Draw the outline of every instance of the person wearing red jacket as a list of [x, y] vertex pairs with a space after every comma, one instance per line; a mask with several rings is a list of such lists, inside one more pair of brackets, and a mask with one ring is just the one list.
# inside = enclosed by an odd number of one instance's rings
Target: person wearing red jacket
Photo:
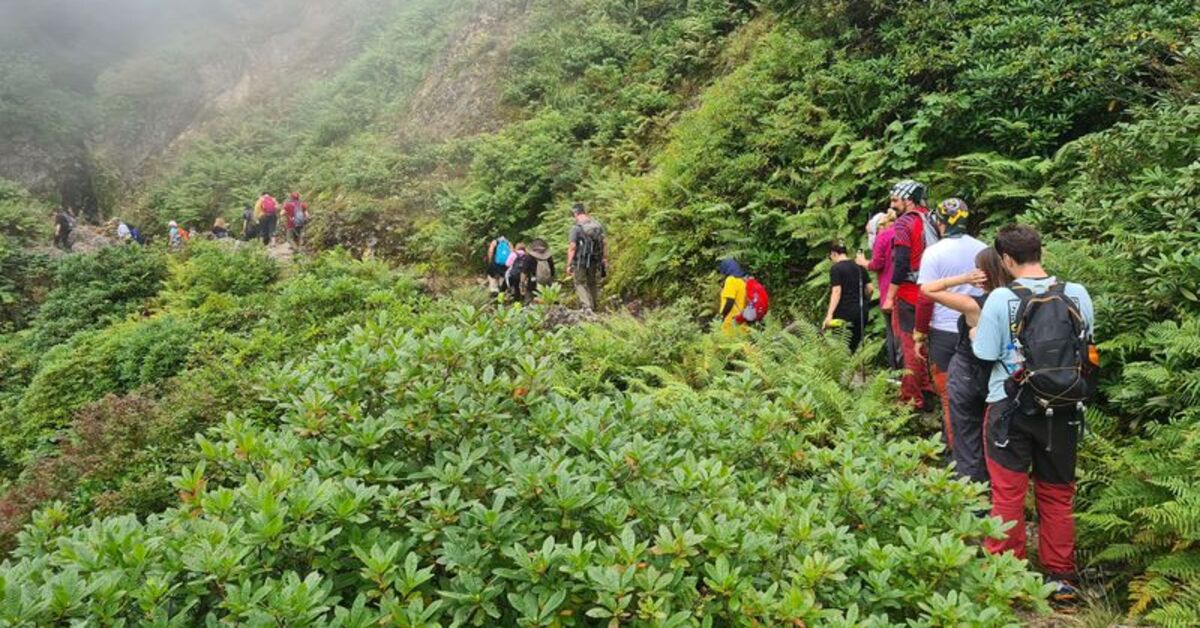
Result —
[[926, 360], [915, 344], [913, 336], [916, 322], [916, 311], [919, 295], [917, 280], [927, 241], [936, 241], [937, 237], [928, 216], [928, 194], [925, 185], [912, 180], [904, 180], [893, 186], [890, 195], [891, 206], [899, 215], [894, 228], [892, 260], [893, 264], [892, 282], [881, 306], [882, 311], [891, 313], [893, 331], [900, 341], [904, 369], [900, 387], [900, 400], [922, 411], [933, 411], [937, 406]]
[[299, 245], [303, 227], [306, 223], [307, 219], [307, 204], [302, 202], [298, 193], [292, 191], [289, 201], [284, 204], [283, 209], [285, 217], [285, 236], [287, 241], [295, 245]]

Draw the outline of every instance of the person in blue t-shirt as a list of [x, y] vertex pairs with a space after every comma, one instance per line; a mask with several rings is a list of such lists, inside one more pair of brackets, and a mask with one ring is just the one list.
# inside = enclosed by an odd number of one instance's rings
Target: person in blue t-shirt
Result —
[[[1076, 454], [1082, 416], [1078, 410], [1057, 411], [1052, 416], [1032, 415], [1009, 411], [1012, 403], [1004, 388], [1009, 375], [1020, 369], [1023, 360], [1013, 335], [1020, 299], [1013, 290], [1005, 286], [991, 292], [983, 307], [971, 347], [977, 358], [994, 362], [989, 380], [984, 434], [987, 465], [992, 484], [992, 516], [1015, 523], [1004, 540], [989, 539], [984, 547], [991, 553], [1011, 552], [1024, 559], [1026, 542], [1025, 503], [1030, 469], [1034, 478], [1039, 527], [1039, 557], [1049, 580], [1057, 586], [1052, 601], [1063, 605], [1076, 603], [1078, 595], [1073, 583], [1075, 579], [1073, 498], [1075, 490]], [[1017, 284], [1039, 295], [1058, 282], [1042, 268], [1041, 234], [1027, 225], [1013, 225], [999, 230], [994, 247]], [[1094, 311], [1090, 295], [1082, 285], [1066, 282], [1063, 294], [1073, 301], [1084, 321], [1086, 335], [1090, 339], [1094, 325]], [[1007, 427], [1007, 437], [998, 437], [997, 426]]]

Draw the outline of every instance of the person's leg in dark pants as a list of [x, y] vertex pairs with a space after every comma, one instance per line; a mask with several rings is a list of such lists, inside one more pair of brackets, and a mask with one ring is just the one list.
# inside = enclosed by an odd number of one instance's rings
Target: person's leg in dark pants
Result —
[[987, 405], [985, 401], [987, 384], [987, 373], [971, 363], [971, 358], [955, 354], [949, 365], [947, 388], [952, 429], [955, 436], [952, 446], [952, 452], [958, 474], [976, 482], [988, 483], [989, 477], [984, 452], [983, 418]]

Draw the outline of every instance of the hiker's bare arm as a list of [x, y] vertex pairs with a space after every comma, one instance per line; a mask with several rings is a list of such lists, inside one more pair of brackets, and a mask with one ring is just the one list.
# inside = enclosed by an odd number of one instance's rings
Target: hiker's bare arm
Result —
[[833, 319], [833, 315], [841, 299], [841, 286], [832, 286], [831, 291], [830, 302], [824, 322], [822, 327], [829, 327]]
[[948, 291], [954, 287], [966, 284], [979, 284], [987, 277], [980, 269], [971, 272], [956, 276], [937, 280], [921, 285], [921, 293], [934, 302], [959, 312], [966, 316], [968, 325], [973, 327], [977, 324], [980, 312], [980, 308], [974, 299], [969, 296]]
[[886, 297], [881, 305], [881, 310], [885, 312], [889, 312], [892, 310], [894, 301], [898, 290], [898, 285], [895, 283], [891, 283], [887, 292]]
[[489, 245], [487, 255], [485, 259], [485, 262], [491, 263], [495, 256], [495, 250], [497, 245], [497, 241], [492, 241]]
[[576, 243], [572, 241], [569, 243], [567, 253], [567, 266], [566, 273], [568, 276], [572, 276], [574, 271], [574, 266], [573, 262], [576, 252]]

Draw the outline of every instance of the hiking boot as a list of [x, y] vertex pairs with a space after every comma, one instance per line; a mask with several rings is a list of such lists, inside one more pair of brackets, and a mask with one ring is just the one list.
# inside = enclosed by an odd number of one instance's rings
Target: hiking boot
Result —
[[1082, 602], [1080, 591], [1072, 584], [1064, 580], [1051, 579], [1047, 579], [1046, 582], [1055, 586], [1055, 590], [1050, 594], [1049, 599], [1050, 604], [1056, 611], [1063, 612], [1072, 612], [1078, 608]]

